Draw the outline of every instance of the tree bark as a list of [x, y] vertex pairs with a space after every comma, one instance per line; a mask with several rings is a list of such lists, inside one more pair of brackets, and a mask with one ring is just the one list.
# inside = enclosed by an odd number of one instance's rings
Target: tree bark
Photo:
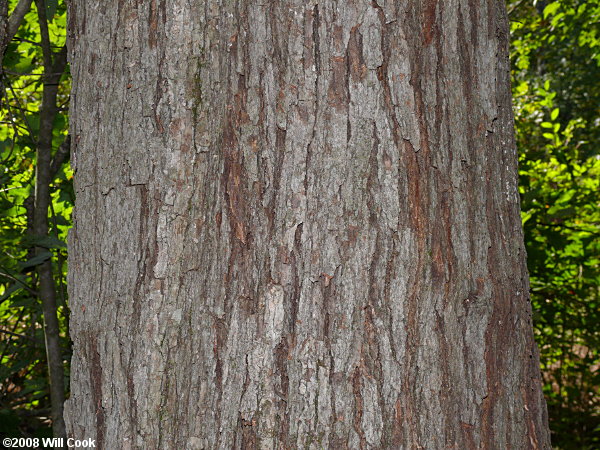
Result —
[[[8, 15], [8, 4], [7, 0], [0, 0], [0, 54], [3, 57], [6, 49], [8, 37], [8, 22], [9, 24]], [[4, 74], [3, 73], [3, 65], [0, 64], [0, 75]], [[0, 83], [3, 83], [1, 78], [0, 78]], [[4, 91], [2, 89], [2, 95], [4, 95]]]
[[98, 448], [550, 448], [532, 325], [517, 185], [517, 164], [509, 84], [508, 31], [504, 4], [501, 0], [415, 1], [165, 1], [138, 2], [85, 0], [71, 3], [72, 135], [77, 168], [75, 224], [70, 239], [69, 281], [74, 349], [67, 429], [74, 438], [96, 438]]
[[[8, 0], [0, 0], [0, 56], [3, 60], [6, 49], [8, 45], [8, 26], [9, 22], [8, 15]], [[4, 68], [3, 64], [0, 64], [0, 106], [2, 106], [5, 100], [4, 73]]]

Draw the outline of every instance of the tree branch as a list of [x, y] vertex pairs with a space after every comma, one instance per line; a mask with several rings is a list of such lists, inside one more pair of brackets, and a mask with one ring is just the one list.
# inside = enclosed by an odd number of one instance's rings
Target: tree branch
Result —
[[50, 164], [50, 170], [52, 179], [56, 174], [60, 168], [70, 151], [70, 144], [71, 142], [70, 135], [67, 136], [56, 152]]
[[555, 224], [536, 221], [535, 223], [538, 225], [547, 227], [567, 229], [578, 232], [583, 232], [591, 234], [593, 236], [599, 236], [600, 234], [600, 233], [594, 230], [571, 226], [559, 223], [555, 223]]
[[32, 295], [36, 297], [39, 297], [39, 293], [33, 289], [24, 282], [16, 277], [13, 276], [5, 272], [1, 271], [0, 272], [0, 276], [2, 276], [13, 281], [22, 285], [24, 289], [25, 289]]
[[47, 20], [46, 11], [45, 0], [36, 0], [36, 4], [38, 15], [38, 22], [40, 27], [41, 43], [42, 50], [45, 70], [43, 71], [46, 73], [50, 72], [50, 68], [52, 67], [52, 52], [48, 28], [48, 24]]
[[10, 17], [8, 22], [7, 33], [5, 39], [6, 44], [12, 40], [16, 34], [21, 24], [26, 13], [30, 10], [31, 6], [32, 0], [20, 0]]
[[36, 342], [34, 341], [37, 341], [33, 338], [29, 336], [17, 333], [12, 332], [7, 330], [4, 330], [0, 329], [0, 333], [6, 334], [12, 336], [22, 338]]

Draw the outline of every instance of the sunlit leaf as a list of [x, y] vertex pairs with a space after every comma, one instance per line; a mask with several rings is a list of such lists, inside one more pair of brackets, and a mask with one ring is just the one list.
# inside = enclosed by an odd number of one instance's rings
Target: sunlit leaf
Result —
[[544, 8], [543, 15], [544, 19], [545, 19], [549, 16], [555, 14], [556, 12], [560, 7], [560, 2], [556, 1], [551, 3], [550, 3]]

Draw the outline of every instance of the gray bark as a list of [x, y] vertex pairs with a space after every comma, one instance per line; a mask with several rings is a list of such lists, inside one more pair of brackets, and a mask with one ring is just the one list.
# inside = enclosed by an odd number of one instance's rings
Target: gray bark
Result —
[[32, 0], [19, 0], [12, 13], [8, 21], [8, 25], [6, 31], [6, 35], [4, 38], [5, 46], [13, 39], [17, 32], [25, 15], [31, 8]]
[[77, 167], [75, 224], [69, 240], [73, 348], [71, 397], [67, 404], [68, 433], [76, 438], [95, 438], [100, 448], [428, 448], [549, 448], [549, 435], [532, 328], [517, 186], [517, 159], [513, 135], [505, 6], [501, 0], [409, 1], [214, 1], [155, 0], [144, 2], [82, 0], [70, 3], [73, 91], [71, 132]]
[[[29, 11], [32, 1], [33, 0], [20, 0], [14, 8], [9, 18], [8, 15], [8, 0], [0, 0], [0, 57], [3, 58], [7, 47], [16, 34], [25, 15]], [[3, 63], [0, 67], [0, 87], [2, 90], [2, 97], [4, 96], [3, 76]]]

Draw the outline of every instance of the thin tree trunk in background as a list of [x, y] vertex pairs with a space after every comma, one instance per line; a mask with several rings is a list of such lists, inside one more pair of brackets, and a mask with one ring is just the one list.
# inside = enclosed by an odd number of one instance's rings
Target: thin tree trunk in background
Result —
[[[44, 61], [44, 85], [39, 118], [40, 122], [36, 154], [35, 194], [32, 231], [36, 237], [48, 237], [48, 216], [50, 201], [50, 185], [55, 174], [52, 170], [52, 149], [53, 125], [58, 109], [56, 102], [59, 82], [66, 65], [66, 49], [54, 55], [51, 48], [44, 0], [36, 0], [36, 6], [39, 22]], [[64, 368], [63, 350], [60, 344], [60, 331], [57, 313], [56, 288], [51, 260], [49, 259], [36, 266], [39, 282], [39, 297], [41, 301], [44, 318], [44, 334], [49, 376], [53, 436], [66, 439], [66, 429], [63, 415], [65, 399]], [[49, 251], [42, 247], [35, 247], [36, 255]]]
[[502, 1], [481, 0], [384, 2], [352, 1], [143, 1], [71, 1], [72, 135], [77, 167], [75, 224], [70, 239], [69, 283], [74, 351], [67, 419], [70, 436], [96, 439], [98, 448], [473, 448], [549, 448], [549, 436], [533, 335], [517, 187], [517, 159], [513, 135], [505, 6]]

